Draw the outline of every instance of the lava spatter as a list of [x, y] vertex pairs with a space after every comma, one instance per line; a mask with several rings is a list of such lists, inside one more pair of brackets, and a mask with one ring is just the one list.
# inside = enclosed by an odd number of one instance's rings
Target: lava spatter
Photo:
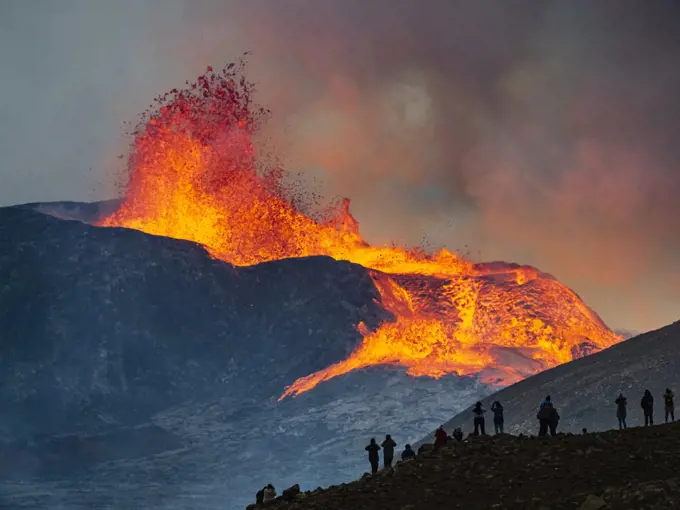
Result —
[[507, 384], [592, 351], [608, 347], [621, 340], [571, 290], [535, 268], [506, 263], [474, 264], [445, 249], [433, 254], [403, 248], [370, 246], [360, 235], [358, 223], [349, 211], [349, 200], [344, 200], [333, 215], [320, 221], [299, 208], [304, 192], [286, 185], [281, 168], [263, 168], [253, 138], [268, 112], [253, 103], [254, 85], [246, 80], [242, 62], [219, 71], [209, 69], [193, 83], [157, 98], [155, 108], [143, 117], [135, 132], [128, 161], [128, 176], [123, 203], [115, 213], [99, 222], [101, 226], [120, 226], [203, 244], [212, 256], [240, 266], [293, 257], [323, 255], [360, 264], [368, 269], [381, 296], [382, 305], [396, 317], [373, 332], [358, 324], [364, 340], [347, 359], [293, 382], [280, 397], [298, 395], [335, 376], [380, 363], [406, 367], [410, 375], [437, 377], [447, 374], [476, 375], [491, 383]]

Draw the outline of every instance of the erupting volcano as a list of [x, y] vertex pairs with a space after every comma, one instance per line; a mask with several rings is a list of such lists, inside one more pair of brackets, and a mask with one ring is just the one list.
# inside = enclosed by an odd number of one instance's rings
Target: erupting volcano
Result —
[[213, 257], [241, 266], [285, 258], [323, 255], [360, 264], [369, 270], [381, 297], [382, 304], [395, 318], [372, 332], [357, 324], [364, 340], [345, 360], [298, 380], [286, 388], [281, 398], [298, 395], [335, 376], [380, 363], [407, 367], [409, 375], [439, 377], [448, 374], [479, 374], [485, 382], [508, 384], [545, 369], [610, 346], [621, 340], [568, 288], [535, 268], [499, 262], [475, 264], [445, 249], [431, 255], [418, 249], [372, 246], [362, 239], [346, 199], [333, 213], [319, 220], [304, 207], [304, 200], [286, 184], [282, 170], [264, 167], [257, 155], [253, 138], [268, 112], [253, 105], [254, 86], [244, 78], [242, 62], [215, 73], [212, 68], [183, 90], [174, 90], [156, 99], [157, 108], [144, 115], [135, 132], [128, 163], [129, 177], [123, 203], [115, 213], [101, 221], [99, 225], [128, 227], [153, 234], [202, 243]]

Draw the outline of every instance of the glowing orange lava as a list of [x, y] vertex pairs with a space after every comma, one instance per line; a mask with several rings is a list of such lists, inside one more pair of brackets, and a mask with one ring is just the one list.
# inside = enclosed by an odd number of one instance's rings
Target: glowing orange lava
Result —
[[129, 159], [129, 178], [123, 203], [117, 212], [101, 221], [101, 226], [122, 226], [150, 233], [202, 243], [214, 257], [242, 266], [284, 258], [323, 255], [353, 262], [368, 268], [381, 297], [381, 304], [397, 317], [371, 333], [359, 324], [364, 340], [347, 359], [292, 383], [280, 398], [310, 390], [319, 383], [350, 371], [380, 363], [407, 367], [409, 375], [439, 377], [448, 374], [479, 374], [484, 381], [506, 385], [542, 370], [612, 345], [621, 340], [571, 290], [535, 268], [504, 263], [475, 264], [445, 250], [432, 254], [402, 248], [369, 246], [361, 237], [347, 199], [331, 218], [319, 222], [300, 210], [279, 169], [259, 169], [252, 136], [266, 112], [254, 108], [250, 98], [254, 87], [241, 76], [242, 67], [232, 65], [217, 73], [211, 69], [183, 91], [174, 90], [156, 100], [159, 108], [140, 122]]

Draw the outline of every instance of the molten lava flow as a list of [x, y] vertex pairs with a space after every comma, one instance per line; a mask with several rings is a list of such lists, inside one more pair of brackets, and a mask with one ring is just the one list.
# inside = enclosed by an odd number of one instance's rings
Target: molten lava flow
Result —
[[363, 241], [346, 199], [332, 218], [319, 222], [297, 208], [295, 195], [284, 184], [283, 173], [277, 169], [258, 170], [253, 136], [266, 112], [252, 105], [253, 86], [241, 76], [242, 66], [230, 66], [218, 74], [211, 69], [186, 89], [157, 98], [158, 109], [145, 117], [136, 132], [129, 160], [129, 178], [124, 201], [118, 211], [101, 222], [101, 226], [123, 226], [154, 234], [194, 241], [205, 245], [211, 255], [236, 265], [249, 265], [283, 258], [322, 255], [353, 262], [368, 268], [381, 296], [382, 305], [397, 317], [371, 333], [359, 324], [364, 340], [347, 359], [296, 381], [281, 396], [298, 395], [324, 381], [356, 369], [378, 364], [404, 365], [412, 376], [431, 376], [479, 374], [485, 380], [502, 385], [621, 341], [573, 292], [548, 275], [530, 267], [503, 263], [473, 264], [446, 250], [433, 254], [393, 247], [374, 247]]

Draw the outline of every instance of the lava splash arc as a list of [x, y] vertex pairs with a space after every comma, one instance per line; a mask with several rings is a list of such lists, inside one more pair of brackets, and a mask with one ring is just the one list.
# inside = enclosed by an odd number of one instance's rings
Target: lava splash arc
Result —
[[372, 246], [363, 239], [346, 199], [321, 218], [311, 214], [306, 193], [288, 184], [282, 169], [265, 165], [257, 153], [254, 137], [269, 113], [253, 104], [254, 85], [245, 79], [242, 61], [215, 72], [212, 68], [182, 90], [175, 89], [157, 98], [155, 107], [145, 114], [133, 134], [124, 199], [118, 211], [100, 221], [100, 226], [119, 226], [203, 244], [212, 256], [240, 267], [284, 258], [323, 255], [359, 264], [368, 269], [380, 294], [380, 303], [396, 317], [372, 332], [358, 324], [363, 340], [346, 359], [291, 383], [280, 398], [298, 395], [333, 377], [376, 364], [405, 366], [411, 376], [478, 375], [487, 382], [506, 385], [545, 369], [610, 346], [621, 340], [575, 293], [549, 275], [531, 267], [505, 263], [475, 264], [445, 249], [431, 254], [418, 249]]

